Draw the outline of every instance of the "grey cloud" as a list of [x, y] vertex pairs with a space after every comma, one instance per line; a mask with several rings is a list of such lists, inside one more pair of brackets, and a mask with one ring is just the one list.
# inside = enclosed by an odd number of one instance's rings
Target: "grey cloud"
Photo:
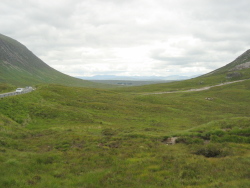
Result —
[[248, 10], [245, 8], [250, 6], [250, 2], [247, 0], [241, 0], [237, 1], [233, 0], [222, 0], [218, 1], [214, 0], [206, 0], [198, 2], [201, 4], [205, 2], [206, 6], [202, 6], [202, 9], [198, 10], [198, 9], [194, 12], [193, 13], [193, 18], [194, 18], [207, 21], [212, 20], [210, 21], [224, 22], [228, 21], [230, 22], [234, 21], [241, 22], [245, 22], [245, 20], [250, 18], [249, 17]]
[[[249, 25], [250, 21], [249, 9], [250, 5], [250, 0], [223, 0], [219, 1], [213, 0], [181, 0], [177, 1], [155, 0], [146, 1], [142, 0], [64, 0], [47, 1], [43, 0], [21, 0], [17, 1], [1, 0], [0, 7], [0, 23], [1, 33], [16, 39], [24, 44], [47, 63], [53, 66], [72, 66], [71, 75], [74, 71], [79, 72], [76, 66], [96, 64], [106, 66], [108, 61], [111, 68], [118, 64], [126, 64], [125, 68], [137, 64], [147, 64], [160, 74], [164, 74], [162, 67], [167, 71], [168, 67], [177, 66], [182, 69], [198, 66], [208, 70], [224, 65], [232, 60], [250, 47]], [[139, 58], [136, 53], [126, 54], [130, 48], [141, 49], [137, 52], [146, 55]], [[100, 74], [98, 67], [93, 67], [96, 73]], [[131, 70], [124, 68], [124, 74]], [[117, 71], [110, 68], [107, 72]], [[125, 58], [132, 56], [129, 60]], [[68, 71], [66, 68], [61, 70]]]
[[179, 56], [174, 56], [168, 55], [168, 54], [164, 49], [160, 49], [152, 51], [151, 54], [151, 58], [156, 60], [158, 61], [156, 67], [166, 68], [170, 66], [178, 66], [187, 68], [188, 67], [205, 67], [210, 70], [216, 69], [230, 62], [231, 62], [245, 50], [243, 50], [239, 51], [236, 47], [236, 49], [228, 44], [224, 44], [226, 45], [222, 45], [212, 48], [205, 48], [197, 49], [193, 48], [187, 49], [183, 55]]

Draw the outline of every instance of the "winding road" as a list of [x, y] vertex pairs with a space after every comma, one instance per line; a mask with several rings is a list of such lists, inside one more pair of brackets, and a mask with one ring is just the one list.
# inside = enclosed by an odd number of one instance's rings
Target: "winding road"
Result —
[[174, 93], [189, 92], [197, 91], [195, 92], [200, 91], [209, 90], [210, 88], [222, 86], [235, 83], [240, 82], [242, 82], [250, 79], [243, 79], [245, 80], [240, 80], [229, 82], [227, 82], [211, 86], [204, 87], [202, 88], [192, 89], [181, 91], [173, 91], [163, 92], [147, 93], [144, 95], [148, 95], [161, 94]]
[[[181, 91], [171, 91], [163, 92], [147, 93], [143, 95], [154, 95], [161, 94], [174, 93], [189, 92], [193, 92], [208, 90], [214, 87], [218, 87], [226, 85], [245, 81], [250, 79], [243, 79], [245, 80], [240, 80], [229, 82], [227, 82], [211, 86], [204, 87], [202, 88], [192, 89]], [[18, 95], [28, 93], [34, 90], [32, 89], [34, 88], [29, 88], [27, 89], [26, 89], [22, 92], [12, 92], [0, 94], [0, 98], [2, 98], [10, 96]]]
[[0, 98], [2, 98], [10, 96], [18, 95], [28, 93], [33, 91], [33, 88], [28, 88], [23, 91], [21, 92], [14, 92], [4, 93], [0, 94]]

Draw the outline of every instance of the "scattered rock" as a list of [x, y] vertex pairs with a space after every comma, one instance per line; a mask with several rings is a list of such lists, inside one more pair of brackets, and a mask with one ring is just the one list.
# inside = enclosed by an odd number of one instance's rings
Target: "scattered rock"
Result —
[[172, 145], [176, 144], [176, 139], [177, 141], [178, 137], [172, 137], [168, 138], [162, 142], [168, 145]]
[[242, 76], [242, 74], [238, 72], [232, 72], [227, 74], [227, 78], [237, 78]]
[[210, 142], [210, 140], [204, 140], [204, 144], [209, 144]]
[[214, 100], [214, 98], [208, 97], [205, 98], [205, 99], [210, 101]]
[[250, 62], [247, 62], [236, 66], [229, 71], [235, 71], [245, 69], [250, 68]]

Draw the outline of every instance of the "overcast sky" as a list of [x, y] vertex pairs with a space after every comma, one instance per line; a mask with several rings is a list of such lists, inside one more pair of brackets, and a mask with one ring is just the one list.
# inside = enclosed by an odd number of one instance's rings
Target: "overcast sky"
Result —
[[197, 75], [209, 72], [230, 62], [250, 48], [250, 0], [122, 0], [4, 0], [0, 0], [0, 33], [6, 35], [19, 41], [50, 66], [62, 72], [72, 76], [78, 76], [109, 75], [142, 76]]

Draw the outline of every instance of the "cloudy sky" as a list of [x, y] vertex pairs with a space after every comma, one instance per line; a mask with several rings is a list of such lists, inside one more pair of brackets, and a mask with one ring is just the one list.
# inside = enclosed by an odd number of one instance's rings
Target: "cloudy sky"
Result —
[[209, 72], [230, 62], [250, 48], [250, 14], [249, 10], [250, 0], [121, 0], [4, 0], [0, 0], [0, 32], [19, 41], [50, 66], [68, 75], [77, 76], [110, 75], [127, 76], [144, 76], [197, 75]]

